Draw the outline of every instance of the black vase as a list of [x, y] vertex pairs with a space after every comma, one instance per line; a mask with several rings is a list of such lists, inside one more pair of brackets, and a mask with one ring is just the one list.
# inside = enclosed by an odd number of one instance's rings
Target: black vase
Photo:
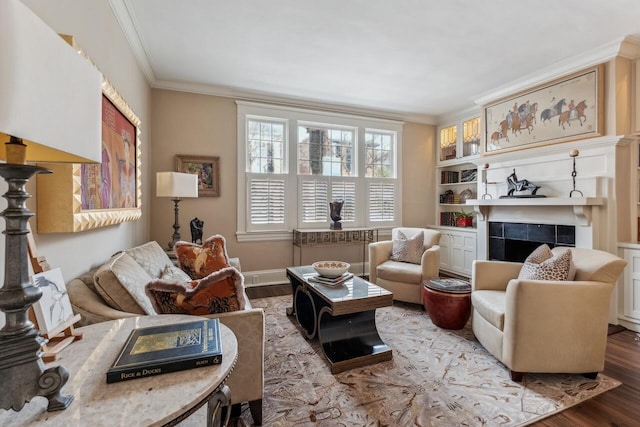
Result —
[[329, 203], [330, 207], [330, 216], [333, 221], [330, 225], [330, 229], [335, 230], [342, 230], [342, 224], [340, 223], [341, 217], [341, 210], [345, 201], [335, 201]]

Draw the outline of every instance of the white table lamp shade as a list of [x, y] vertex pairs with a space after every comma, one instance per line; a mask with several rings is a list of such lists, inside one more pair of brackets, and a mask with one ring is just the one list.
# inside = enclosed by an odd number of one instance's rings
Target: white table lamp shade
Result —
[[101, 73], [19, 0], [1, 0], [0, 5], [0, 84], [0, 130], [0, 159], [6, 159], [4, 145], [9, 139], [8, 135], [23, 139], [27, 147], [27, 161], [68, 162], [101, 162], [101, 112], [102, 80]]
[[159, 197], [186, 198], [191, 198], [198, 197], [198, 175], [193, 174], [174, 172], [157, 172], [156, 177], [156, 196]]

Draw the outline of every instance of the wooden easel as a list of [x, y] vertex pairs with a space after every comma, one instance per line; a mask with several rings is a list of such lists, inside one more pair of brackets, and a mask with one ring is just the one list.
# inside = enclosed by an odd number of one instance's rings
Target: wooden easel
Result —
[[[64, 321], [55, 328], [47, 333], [40, 333], [49, 341], [42, 346], [42, 358], [44, 362], [50, 362], [56, 360], [60, 352], [74, 341], [82, 339], [84, 333], [75, 331], [73, 325], [77, 322], [81, 320], [81, 316], [77, 314], [72, 317]], [[29, 257], [35, 274], [50, 270], [50, 266], [47, 262], [45, 257], [38, 256], [30, 226], [27, 222], [27, 227], [29, 231], [27, 235]], [[38, 329], [37, 320], [33, 308], [29, 309], [29, 318]]]

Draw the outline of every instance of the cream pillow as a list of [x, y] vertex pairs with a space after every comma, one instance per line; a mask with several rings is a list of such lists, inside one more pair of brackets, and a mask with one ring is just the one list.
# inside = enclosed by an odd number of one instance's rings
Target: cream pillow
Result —
[[166, 266], [173, 264], [167, 254], [156, 241], [151, 241], [141, 245], [124, 251], [130, 256], [153, 278], [159, 278], [162, 274]]
[[421, 264], [421, 259], [424, 252], [424, 234], [422, 230], [412, 238], [407, 238], [405, 234], [400, 230], [396, 230], [393, 237], [392, 244], [392, 251], [391, 260], [416, 264]]
[[518, 279], [527, 280], [539, 280], [562, 281], [568, 280], [572, 262], [572, 252], [568, 249], [554, 256], [547, 244], [544, 244], [534, 250], [525, 261], [519, 274]]
[[163, 280], [173, 280], [183, 282], [187, 282], [191, 281], [190, 276], [185, 272], [179, 268], [173, 265], [169, 265], [165, 267], [165, 268], [160, 278]]
[[115, 255], [106, 263], [98, 269], [94, 275], [94, 282], [96, 289], [108, 305], [115, 309], [122, 311], [131, 313], [152, 315], [157, 314], [145, 292], [145, 287], [153, 278], [130, 256], [126, 252], [122, 252]]

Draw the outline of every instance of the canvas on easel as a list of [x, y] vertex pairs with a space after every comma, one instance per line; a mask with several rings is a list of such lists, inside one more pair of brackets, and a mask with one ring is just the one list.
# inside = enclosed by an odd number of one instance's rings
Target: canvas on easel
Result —
[[47, 343], [42, 348], [42, 359], [47, 362], [56, 360], [59, 352], [76, 340], [82, 339], [82, 333], [75, 330], [73, 325], [81, 320], [81, 316], [73, 313], [60, 268], [52, 269], [33, 275], [33, 283], [42, 290], [42, 296], [38, 302], [34, 303], [30, 312], [31, 319], [39, 330], [41, 335], [47, 339]]
[[29, 232], [27, 236], [29, 254], [34, 275], [32, 278], [35, 285], [40, 287], [43, 293], [39, 301], [34, 304], [29, 311], [29, 317], [39, 331], [41, 335], [47, 339], [47, 343], [42, 346], [42, 361], [49, 362], [56, 360], [61, 351], [76, 340], [82, 339], [83, 333], [75, 330], [73, 325], [81, 320], [81, 316], [73, 313], [62, 274], [59, 268], [52, 270], [47, 262], [46, 258], [38, 255], [29, 224], [27, 222], [27, 228]]
[[43, 333], [48, 334], [74, 316], [73, 312], [62, 274], [60, 267], [33, 275], [33, 281], [35, 286], [39, 287], [42, 292], [42, 297], [33, 305], [39, 330]]

